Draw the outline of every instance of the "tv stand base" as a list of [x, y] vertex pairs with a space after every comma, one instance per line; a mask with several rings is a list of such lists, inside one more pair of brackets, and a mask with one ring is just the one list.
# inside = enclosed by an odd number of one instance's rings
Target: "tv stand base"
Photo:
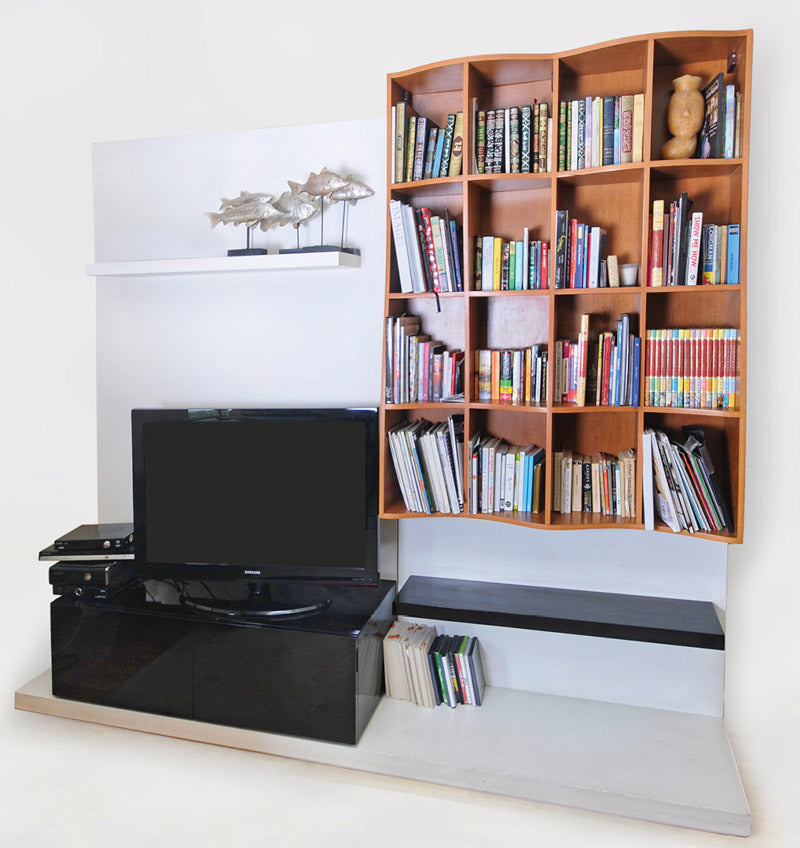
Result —
[[228, 617], [136, 599], [86, 600], [64, 596], [51, 603], [52, 692], [55, 697], [179, 718], [355, 745], [380, 700], [383, 684], [382, 639], [393, 619], [394, 582], [382, 581], [377, 588], [330, 589], [330, 605], [318, 615], [281, 620]]

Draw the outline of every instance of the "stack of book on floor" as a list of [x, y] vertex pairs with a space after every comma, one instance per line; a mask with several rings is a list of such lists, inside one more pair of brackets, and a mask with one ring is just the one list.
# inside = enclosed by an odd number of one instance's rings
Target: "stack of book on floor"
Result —
[[388, 697], [431, 708], [442, 705], [454, 708], [459, 705], [481, 706], [484, 699], [485, 683], [480, 650], [477, 637], [437, 635], [436, 627], [396, 620], [393, 624], [383, 642], [386, 691]]
[[675, 532], [707, 532], [734, 531], [731, 513], [718, 481], [710, 455], [706, 446], [703, 428], [685, 424], [682, 429], [686, 440], [683, 444], [673, 441], [664, 432], [646, 427], [643, 436], [643, 457], [645, 471], [652, 462], [652, 474], [643, 474], [643, 495], [646, 529], [653, 529], [654, 513]]
[[464, 416], [462, 412], [448, 417], [447, 421], [435, 423], [422, 419], [405, 422], [389, 430], [389, 446], [397, 479], [407, 511], [431, 514], [437, 512], [458, 514], [463, 511], [464, 498], [463, 481], [463, 460]]

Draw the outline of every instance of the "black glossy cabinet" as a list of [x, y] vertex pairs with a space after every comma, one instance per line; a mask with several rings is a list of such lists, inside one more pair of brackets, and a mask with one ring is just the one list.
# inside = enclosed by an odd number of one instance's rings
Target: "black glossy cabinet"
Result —
[[382, 581], [376, 589], [351, 589], [331, 591], [332, 601], [325, 613], [303, 619], [279, 622], [225, 619], [177, 606], [128, 599], [93, 601], [61, 596], [51, 604], [51, 635], [53, 695], [63, 698], [262, 731], [283, 733], [334, 742], [355, 744], [380, 700], [383, 685], [382, 640], [393, 618], [394, 582]]

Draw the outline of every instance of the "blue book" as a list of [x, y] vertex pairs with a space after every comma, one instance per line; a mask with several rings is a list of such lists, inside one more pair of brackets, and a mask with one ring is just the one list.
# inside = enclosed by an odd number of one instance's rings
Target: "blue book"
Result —
[[584, 272], [585, 264], [584, 257], [585, 253], [584, 249], [585, 243], [585, 225], [578, 221], [576, 231], [577, 235], [576, 240], [576, 265], [574, 277], [574, 288], [584, 288]]
[[621, 157], [620, 106], [620, 97], [614, 97], [614, 145], [613, 164], [621, 164]]
[[613, 96], [603, 97], [603, 120], [602, 151], [602, 165], [610, 165], [614, 164], [614, 132], [615, 100]]
[[440, 129], [437, 139], [435, 156], [432, 171], [432, 176], [436, 177], [440, 176], [442, 156], [445, 137], [445, 131]]
[[640, 361], [641, 343], [641, 338], [635, 335], [632, 339], [632, 390], [631, 405], [635, 407], [639, 406]]
[[727, 251], [727, 273], [726, 282], [730, 285], [737, 285], [740, 281], [739, 271], [740, 265], [740, 225], [736, 224], [732, 224], [728, 226]]

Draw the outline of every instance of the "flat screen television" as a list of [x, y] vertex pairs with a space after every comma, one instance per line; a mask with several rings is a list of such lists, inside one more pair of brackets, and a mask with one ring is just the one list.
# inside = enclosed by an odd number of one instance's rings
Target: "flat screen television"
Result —
[[[276, 614], [305, 611], [305, 604], [285, 606], [275, 598], [274, 587], [294, 587], [293, 598], [316, 587], [343, 584], [373, 586], [378, 583], [378, 430], [376, 409], [136, 409], [132, 411], [134, 551], [144, 577], [170, 581], [181, 590], [181, 599], [216, 612]], [[218, 598], [244, 586], [248, 592], [242, 597]]]

